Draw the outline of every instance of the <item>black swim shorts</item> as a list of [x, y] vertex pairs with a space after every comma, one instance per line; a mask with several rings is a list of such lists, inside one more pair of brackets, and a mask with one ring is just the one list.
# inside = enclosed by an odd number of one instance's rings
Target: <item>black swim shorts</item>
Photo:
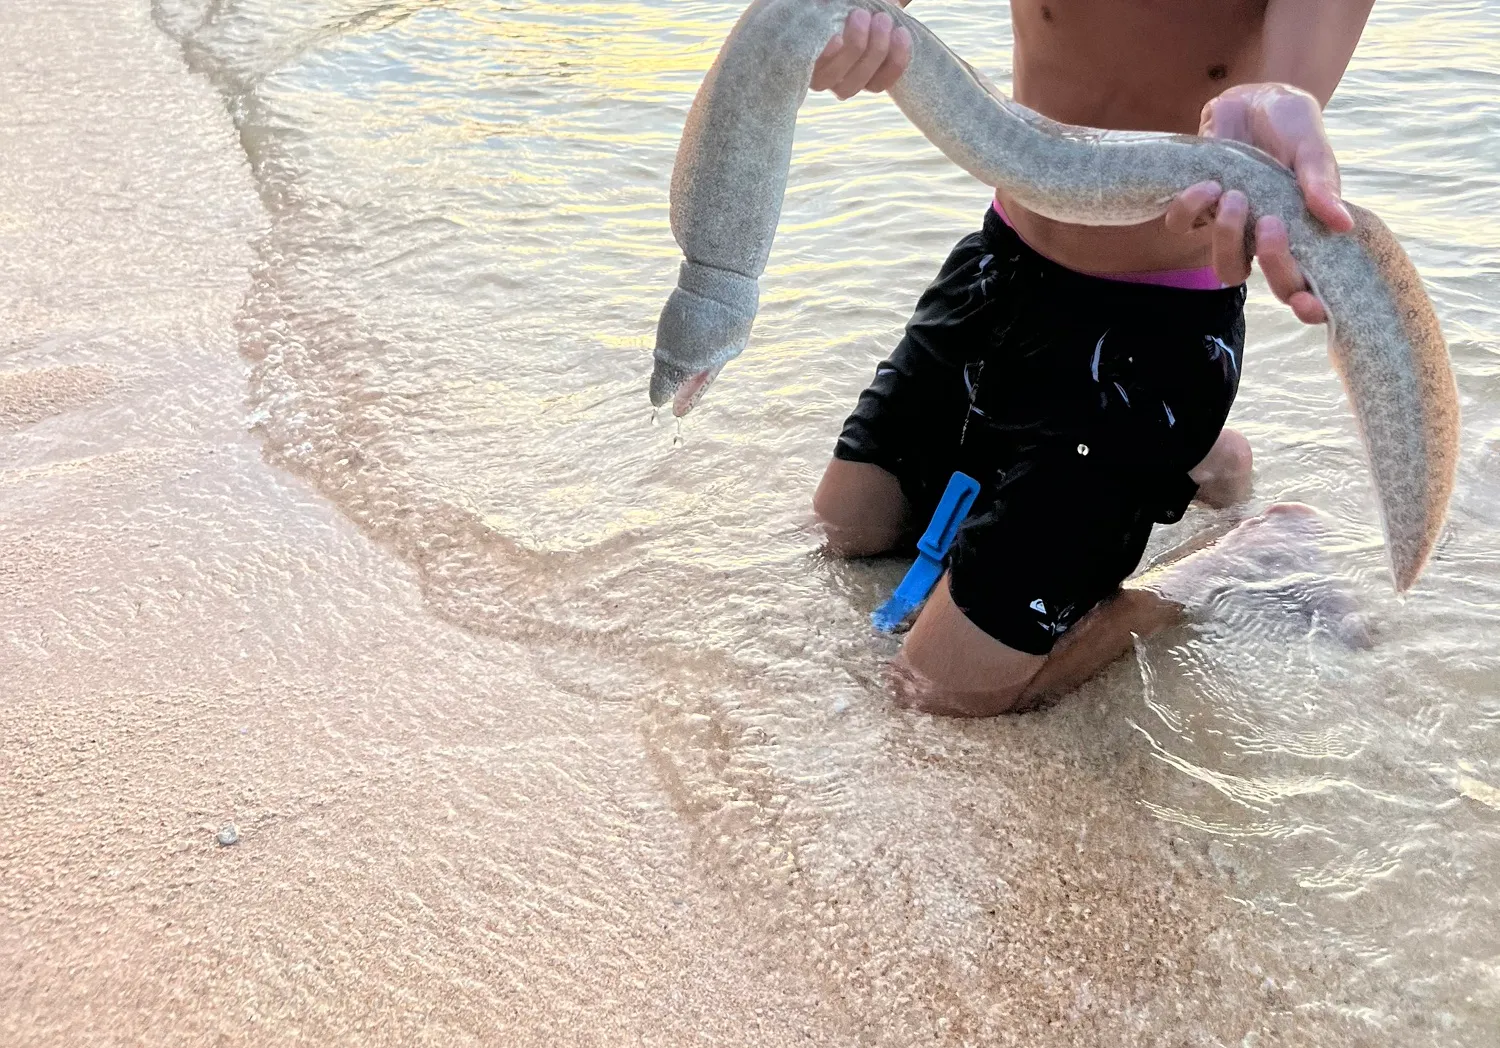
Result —
[[950, 589], [957, 606], [988, 635], [1019, 651], [1041, 655], [1098, 602], [1110, 596], [1139, 564], [1153, 523], [1178, 521], [1197, 491], [1187, 472], [1203, 460], [1221, 432], [1238, 387], [1244, 339], [1244, 287], [1194, 290], [1108, 280], [1072, 271], [1032, 251], [991, 209], [982, 231], [961, 240], [919, 302], [902, 339], [847, 419], [835, 450], [837, 459], [876, 464], [898, 477], [920, 533], [953, 473], [959, 469], [981, 482], [981, 492], [949, 552]]

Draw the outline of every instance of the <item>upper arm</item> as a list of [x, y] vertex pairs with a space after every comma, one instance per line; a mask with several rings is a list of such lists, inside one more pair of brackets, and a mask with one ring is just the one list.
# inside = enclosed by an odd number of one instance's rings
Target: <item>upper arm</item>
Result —
[[1309, 92], [1325, 106], [1334, 92], [1358, 43], [1375, 0], [1268, 0], [1263, 33], [1263, 67], [1260, 80], [1292, 84]]

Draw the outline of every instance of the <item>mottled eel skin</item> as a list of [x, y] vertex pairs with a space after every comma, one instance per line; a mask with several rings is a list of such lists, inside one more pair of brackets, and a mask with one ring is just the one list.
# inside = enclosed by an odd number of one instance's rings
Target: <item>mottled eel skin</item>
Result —
[[1209, 178], [1247, 195], [1252, 216], [1277, 215], [1287, 224], [1292, 253], [1328, 312], [1330, 357], [1347, 390], [1374, 475], [1396, 589], [1404, 592], [1419, 575], [1442, 527], [1456, 468], [1459, 410], [1446, 344], [1420, 277], [1391, 232], [1374, 214], [1351, 206], [1357, 225], [1351, 234], [1333, 235], [1307, 211], [1292, 174], [1268, 155], [1244, 144], [1163, 133], [1113, 132], [1056, 123], [1011, 101], [909, 14], [881, 0], [755, 0], [736, 25], [702, 84], [688, 116], [671, 184], [671, 226], [686, 259], [659, 322], [650, 395], [654, 406], [673, 400], [675, 413], [684, 415], [721, 367], [746, 345], [758, 304], [758, 279], [765, 266], [781, 210], [797, 113], [807, 92], [816, 58], [853, 8], [886, 13], [913, 35], [912, 61], [889, 93], [908, 118], [949, 158], [987, 185], [1002, 187], [1027, 208], [1058, 221], [1090, 225], [1130, 225], [1158, 218], [1180, 190]]

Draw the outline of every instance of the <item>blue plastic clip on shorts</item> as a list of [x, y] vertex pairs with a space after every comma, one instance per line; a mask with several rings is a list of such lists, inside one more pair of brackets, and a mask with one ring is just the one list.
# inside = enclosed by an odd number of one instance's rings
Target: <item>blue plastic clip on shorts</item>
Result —
[[872, 613], [871, 620], [875, 628], [883, 632], [891, 632], [925, 601], [941, 576], [944, 558], [980, 489], [979, 482], [961, 472], [955, 472], [950, 479], [931, 521], [917, 544], [917, 558], [890, 598]]

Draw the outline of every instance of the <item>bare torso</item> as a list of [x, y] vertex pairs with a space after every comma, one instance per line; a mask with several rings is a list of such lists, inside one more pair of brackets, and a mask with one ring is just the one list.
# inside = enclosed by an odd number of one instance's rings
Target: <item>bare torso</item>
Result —
[[[1233, 85], [1259, 80], [1262, 62], [1262, 33], [1267, 0], [1011, 0], [1015, 39], [1013, 96], [1024, 105], [1062, 122], [1105, 128], [1197, 133], [1203, 104]], [[1001, 194], [1000, 198], [1020, 234], [1037, 249], [1064, 264], [1084, 271], [1105, 272], [1175, 269], [1210, 265], [1209, 230], [1189, 236], [1169, 234], [1161, 220], [1139, 226], [1119, 228], [1082, 227], [1058, 223], [1026, 211]]]

